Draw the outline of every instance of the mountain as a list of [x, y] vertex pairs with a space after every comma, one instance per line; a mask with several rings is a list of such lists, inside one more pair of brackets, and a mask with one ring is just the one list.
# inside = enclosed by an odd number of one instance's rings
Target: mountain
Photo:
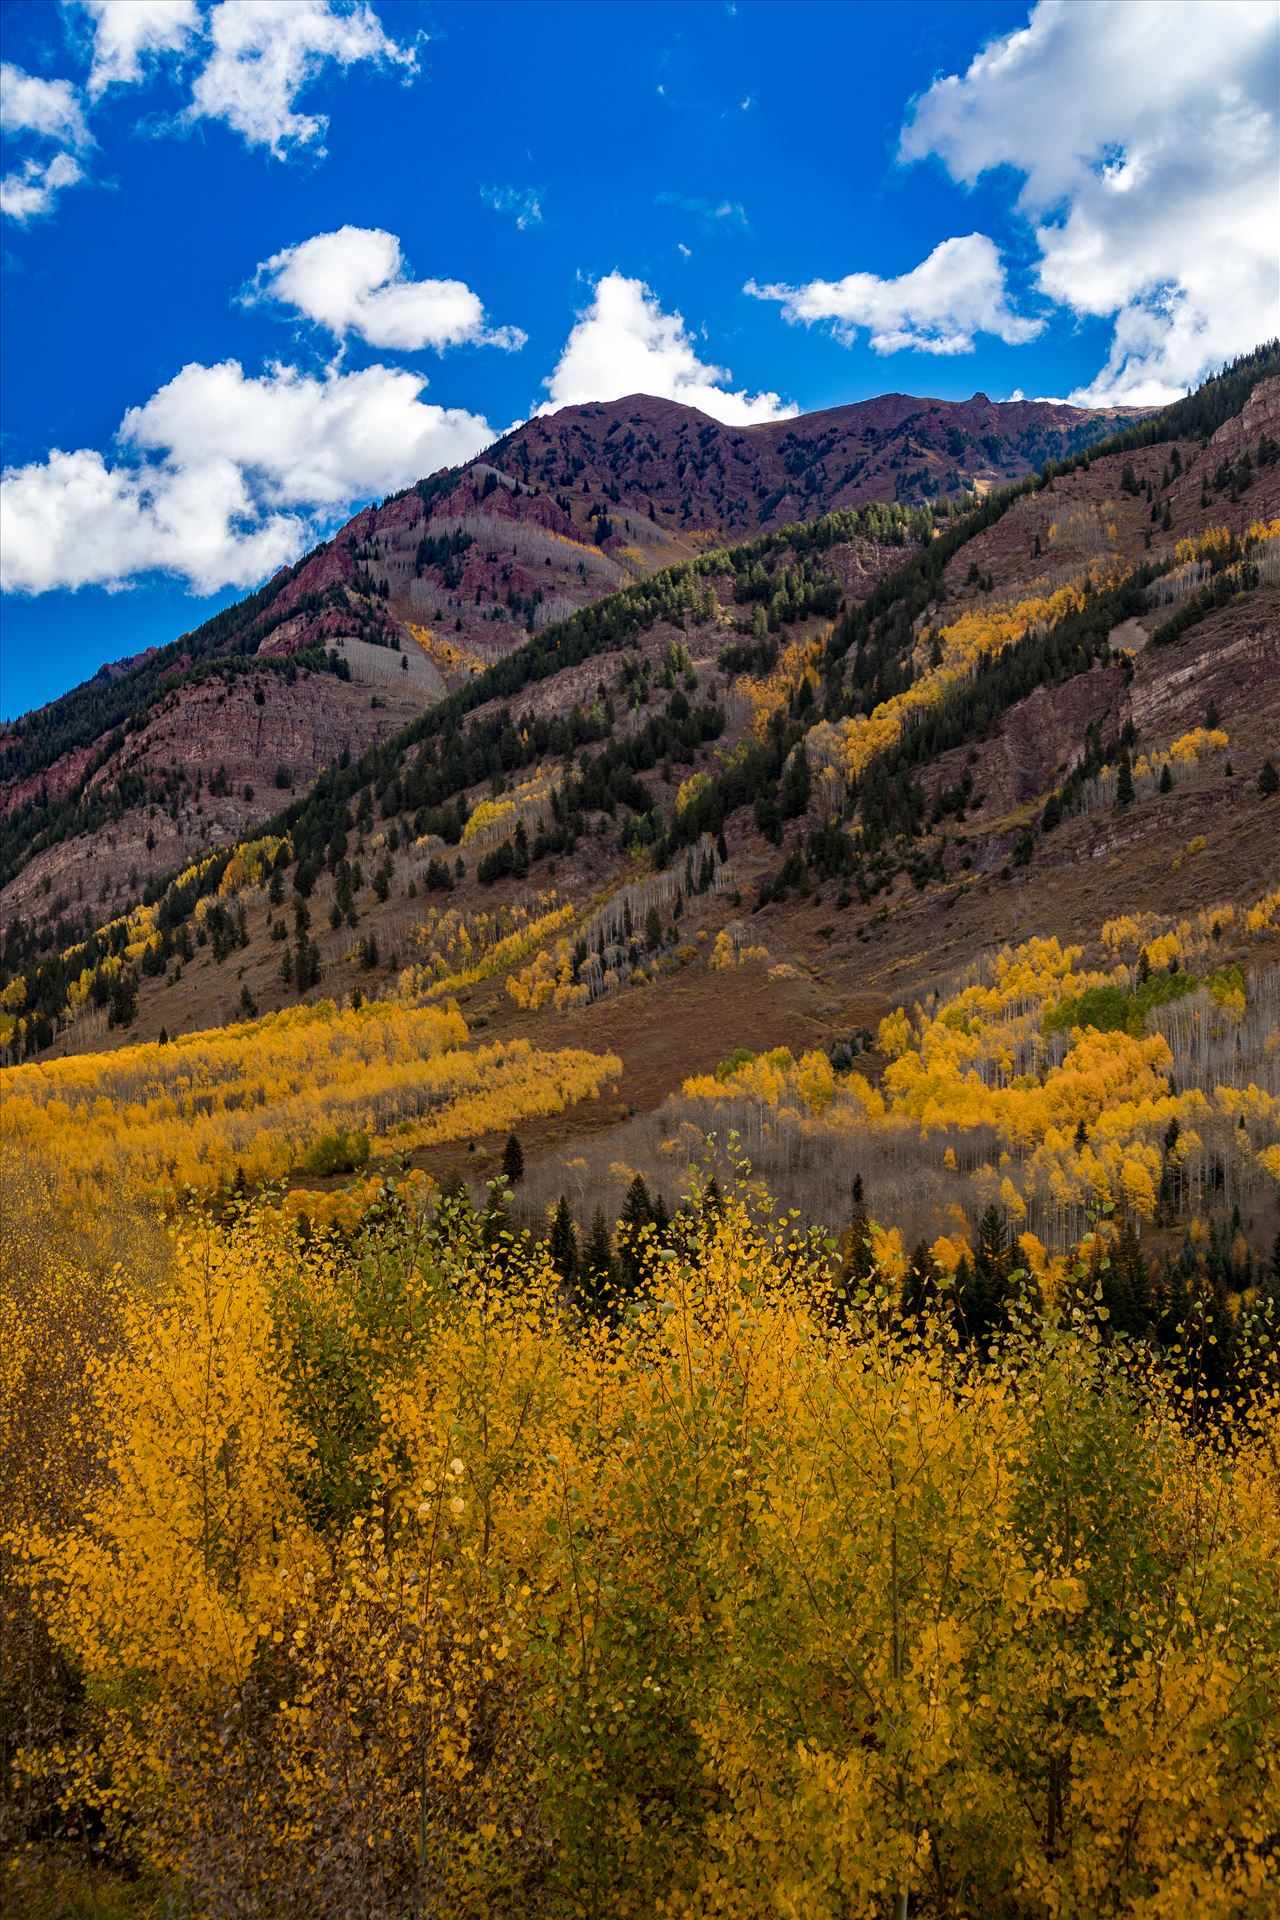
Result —
[[1041, 402], [945, 402], [894, 395], [781, 422], [731, 429], [690, 408], [640, 395], [531, 420], [467, 466], [443, 472], [356, 516], [330, 541], [191, 634], [104, 669], [85, 685], [0, 732], [0, 911], [10, 931], [10, 964], [75, 938], [204, 849], [241, 836], [271, 817], [284, 794], [306, 790], [323, 767], [359, 753], [495, 660], [584, 606], [720, 543], [851, 506], [949, 504], [1063, 460], [1115, 428], [1120, 416]]
[[[793, 1044], [869, 1030], [893, 1003], [956, 975], [984, 949], [1038, 930], [1093, 943], [1113, 913], [1193, 914], [1218, 895], [1247, 900], [1275, 883], [1276, 821], [1256, 782], [1280, 732], [1280, 621], [1276, 534], [1280, 511], [1280, 354], [1270, 348], [1179, 405], [950, 517], [924, 507], [850, 506], [719, 548], [688, 539], [699, 551], [670, 564], [468, 667], [396, 734], [359, 752], [358, 736], [305, 793], [268, 789], [273, 840], [226, 852], [150, 896], [153, 906], [54, 961], [31, 961], [7, 994], [18, 1046], [79, 1050], [138, 1034], [185, 1031], [297, 998], [299, 967], [281, 908], [286, 882], [309, 908], [300, 973], [327, 994], [389, 989], [444, 910], [476, 926], [554, 892], [581, 920], [560, 1010], [515, 1006], [500, 984], [482, 997], [482, 1017], [501, 1035], [555, 1025], [627, 1060], [626, 1103], [645, 1112], [726, 1044]], [[256, 713], [264, 730], [303, 698], [368, 701], [368, 690], [315, 669], [295, 639], [348, 647], [336, 594], [317, 604], [318, 580], [374, 579], [363, 647], [394, 660], [372, 637], [418, 589], [446, 593], [447, 559], [418, 573], [397, 557], [506, 508], [516, 544], [564, 508], [534, 462], [584, 459], [576, 501], [640, 525], [629, 462], [646, 468], [626, 422], [674, 412], [652, 401], [535, 421], [483, 461], [361, 515], [326, 550], [223, 619], [230, 647], [257, 636], [257, 652], [197, 665], [116, 751], [156, 740], [185, 708], [230, 740]], [[651, 904], [686, 956], [725, 933], [783, 968], [767, 991], [738, 980], [727, 1016], [723, 981], [684, 959], [639, 997], [618, 988]], [[146, 791], [135, 805], [38, 856], [43, 865], [149, 817]], [[1138, 773], [1132, 806], [1113, 805], [1120, 760]], [[777, 453], [795, 423], [747, 440]], [[116, 1009], [107, 989], [122, 965], [133, 983]], [[651, 504], [670, 515], [670, 490], [657, 486]], [[263, 732], [268, 761], [285, 749]]]

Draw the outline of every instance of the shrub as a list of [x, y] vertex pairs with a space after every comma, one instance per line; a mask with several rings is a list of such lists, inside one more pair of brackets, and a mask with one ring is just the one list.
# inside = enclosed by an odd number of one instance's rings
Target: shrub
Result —
[[352, 1173], [362, 1169], [367, 1165], [370, 1154], [370, 1142], [367, 1134], [363, 1131], [353, 1130], [345, 1133], [339, 1132], [324, 1136], [309, 1149], [301, 1163], [301, 1171], [313, 1175], [328, 1176]]

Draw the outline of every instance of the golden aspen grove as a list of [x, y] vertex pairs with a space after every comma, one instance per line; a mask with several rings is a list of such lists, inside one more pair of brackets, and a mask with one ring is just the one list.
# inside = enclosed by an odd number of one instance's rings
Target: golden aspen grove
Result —
[[[1270, 343], [1165, 408], [883, 400], [736, 426], [645, 395], [548, 410], [473, 458], [392, 494], [194, 634], [67, 694], [0, 733], [0, 956], [0, 1903], [32, 1920], [1275, 1920], [1280, 1907], [1280, 345]], [[219, 742], [183, 773], [172, 744], [189, 711]]]

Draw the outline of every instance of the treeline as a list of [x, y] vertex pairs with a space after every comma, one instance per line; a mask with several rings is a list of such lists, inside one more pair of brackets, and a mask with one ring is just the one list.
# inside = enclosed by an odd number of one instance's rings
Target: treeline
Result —
[[1050, 462], [1045, 471], [1045, 482], [1106, 456], [1181, 439], [1208, 440], [1226, 421], [1240, 414], [1258, 382], [1280, 375], [1280, 339], [1273, 339], [1231, 362], [1192, 393], [1063, 462]]
[[[1129, 1215], [1089, 1238], [1065, 1279], [1053, 1281], [1053, 1312], [1065, 1309], [1095, 1322], [1102, 1337], [1146, 1343], [1201, 1393], [1216, 1397], [1253, 1389], [1261, 1378], [1278, 1377], [1279, 1362], [1268, 1354], [1271, 1328], [1280, 1326], [1280, 1234], [1268, 1256], [1254, 1253], [1237, 1207], [1229, 1218], [1198, 1218], [1186, 1224], [1177, 1250], [1153, 1257]], [[992, 1204], [974, 1219], [971, 1239], [952, 1270], [944, 1270], [924, 1240], [901, 1258], [899, 1278], [883, 1290], [882, 1306], [905, 1330], [925, 1319], [981, 1360], [994, 1340], [1008, 1336], [1047, 1311], [1045, 1285], [1030, 1271], [1007, 1212]], [[718, 1214], [724, 1205], [718, 1181], [709, 1177], [696, 1203], [684, 1198], [672, 1207], [636, 1173], [612, 1222], [600, 1205], [583, 1218], [561, 1193], [542, 1237], [552, 1264], [581, 1312], [618, 1323], [642, 1286], [646, 1242], [670, 1248], [678, 1258], [690, 1258], [707, 1211]], [[885, 1237], [866, 1209], [861, 1179], [854, 1176], [848, 1221], [822, 1228], [835, 1252], [824, 1312], [841, 1327], [884, 1279]], [[512, 1134], [502, 1161], [506, 1185], [492, 1188], [481, 1214], [491, 1239], [494, 1218], [510, 1213], [523, 1175], [523, 1152]], [[469, 1190], [456, 1168], [446, 1176], [441, 1193], [465, 1209], [471, 1208]]]

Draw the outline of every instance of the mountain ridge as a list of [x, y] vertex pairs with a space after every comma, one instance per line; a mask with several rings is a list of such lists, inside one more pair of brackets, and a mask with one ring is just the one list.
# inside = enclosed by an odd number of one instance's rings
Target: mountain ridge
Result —
[[86, 862], [102, 875], [116, 903], [204, 847], [269, 819], [282, 767], [290, 788], [304, 787], [344, 752], [355, 753], [553, 621], [720, 541], [890, 494], [898, 505], [963, 498], [969, 487], [1029, 474], [1046, 450], [1065, 457], [1120, 418], [1037, 402], [942, 402], [892, 394], [749, 429], [729, 428], [679, 403], [639, 396], [536, 416], [461, 468], [443, 470], [356, 514], [335, 534], [231, 607], [168, 644], [105, 666], [82, 686], [0, 730], [0, 910], [61, 944], [95, 922], [83, 895]]

